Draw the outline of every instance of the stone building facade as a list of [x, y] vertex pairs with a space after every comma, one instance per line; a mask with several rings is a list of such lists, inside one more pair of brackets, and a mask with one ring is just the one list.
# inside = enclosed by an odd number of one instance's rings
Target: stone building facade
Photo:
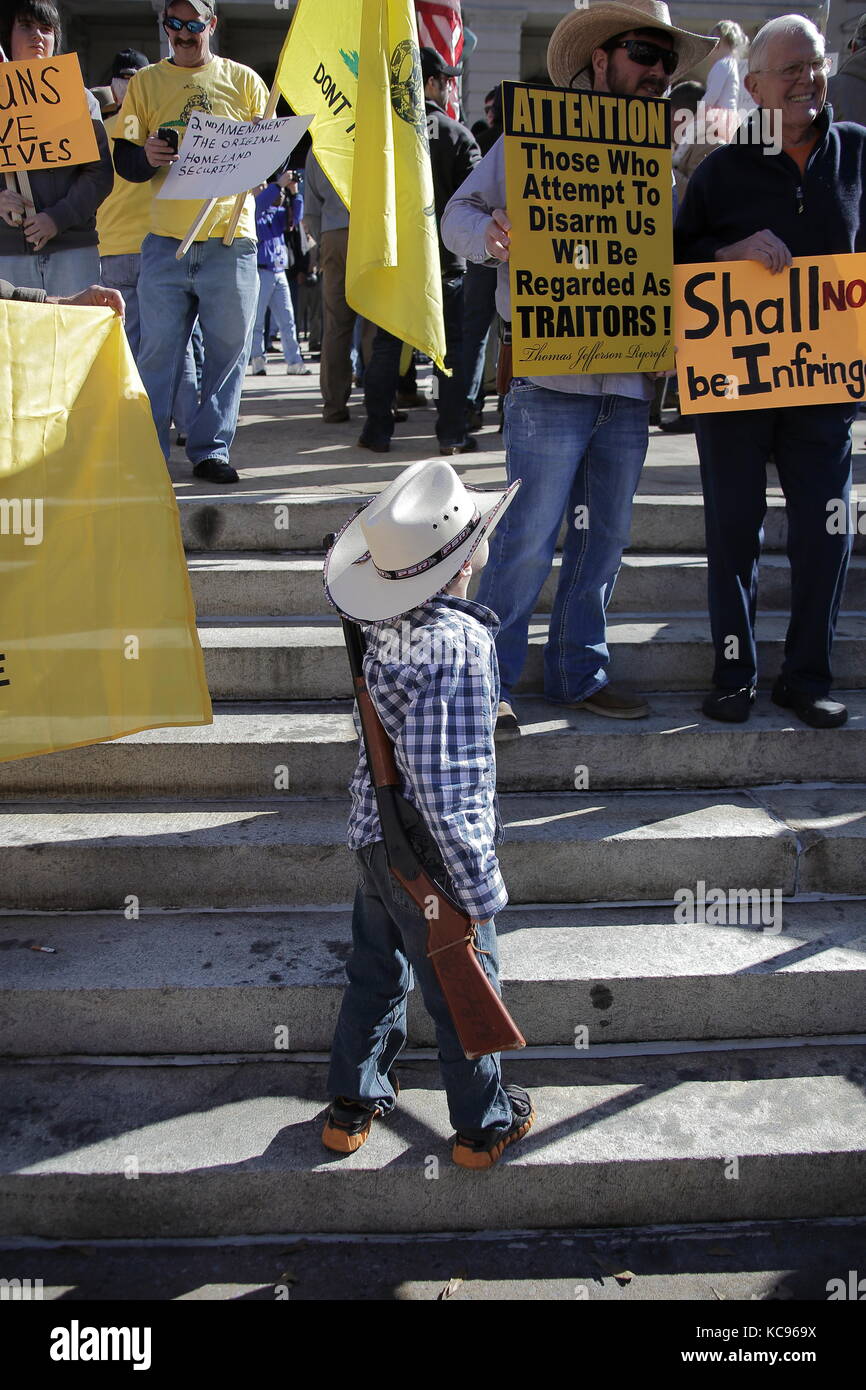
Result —
[[[484, 93], [503, 79], [526, 80], [545, 75], [545, 50], [554, 27], [570, 6], [563, 0], [463, 0], [464, 23], [477, 35], [478, 45], [466, 64], [464, 103], [469, 122], [482, 117]], [[154, 60], [167, 51], [159, 20], [163, 0], [62, 0], [68, 46], [79, 52], [86, 81], [93, 86], [106, 81], [113, 54], [122, 47], [137, 47]], [[217, 51], [255, 68], [269, 85], [273, 79], [276, 62], [296, 0], [218, 0]], [[708, 33], [718, 18], [735, 18], [750, 36], [768, 19], [796, 8], [791, 0], [728, 0], [670, 0], [674, 21], [697, 32]], [[834, 0], [830, 8], [828, 51], [842, 51], [866, 6], [866, 0]], [[820, 7], [804, 3], [801, 12], [816, 19]]]

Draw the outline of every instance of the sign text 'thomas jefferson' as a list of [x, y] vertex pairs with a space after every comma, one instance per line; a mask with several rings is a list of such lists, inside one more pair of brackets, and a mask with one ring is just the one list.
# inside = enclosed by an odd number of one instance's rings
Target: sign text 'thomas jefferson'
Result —
[[510, 266], [514, 371], [532, 375], [656, 370], [672, 364], [671, 313], [671, 182], [668, 108], [666, 102], [601, 93], [540, 89], [505, 83], [504, 94], [507, 207], [512, 224]]

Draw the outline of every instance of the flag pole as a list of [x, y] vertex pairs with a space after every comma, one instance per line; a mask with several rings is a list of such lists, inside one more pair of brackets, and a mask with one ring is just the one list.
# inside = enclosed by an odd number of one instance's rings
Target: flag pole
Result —
[[[232, 244], [244, 207], [247, 192], [242, 192], [236, 196], [235, 202], [229, 223], [223, 238], [223, 244], [228, 246]], [[262, 119], [267, 120], [272, 118], [275, 114], [280, 94], [275, 77], [273, 85], [271, 89]]]
[[[25, 170], [16, 172], [5, 172], [6, 190], [18, 193], [35, 209], [29, 177]], [[0, 61], [4, 62], [8, 61], [5, 51], [0, 45]], [[17, 225], [21, 226], [24, 220], [24, 214], [20, 214], [20, 219]]]

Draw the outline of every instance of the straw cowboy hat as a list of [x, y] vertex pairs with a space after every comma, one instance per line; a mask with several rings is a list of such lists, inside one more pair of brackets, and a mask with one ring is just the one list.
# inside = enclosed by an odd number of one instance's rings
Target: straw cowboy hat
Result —
[[590, 67], [593, 51], [618, 34], [634, 29], [653, 28], [669, 33], [680, 61], [668, 82], [672, 86], [716, 47], [717, 40], [681, 29], [672, 24], [667, 4], [660, 0], [635, 0], [631, 3], [621, 3], [617, 0], [604, 1], [575, 10], [560, 21], [551, 37], [547, 54], [547, 64], [550, 77], [556, 86], [569, 87], [575, 75]]
[[325, 559], [324, 578], [326, 597], [343, 616], [362, 622], [383, 622], [408, 612], [449, 584], [483, 539], [499, 521], [521, 485], [518, 479], [506, 489], [488, 491], [465, 486], [449, 463], [438, 460], [411, 464], [340, 531]]

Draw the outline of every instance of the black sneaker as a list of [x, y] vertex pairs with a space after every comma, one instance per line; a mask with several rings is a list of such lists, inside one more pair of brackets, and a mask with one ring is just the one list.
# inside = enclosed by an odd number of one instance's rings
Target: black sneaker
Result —
[[368, 440], [361, 436], [357, 442], [357, 446], [375, 452], [389, 452], [391, 445], [389, 440], [382, 440], [377, 442], [373, 440]]
[[230, 484], [239, 482], [239, 476], [236, 470], [225, 460], [217, 458], [207, 458], [194, 465], [193, 470], [194, 476], [214, 483]]
[[451, 456], [459, 454], [463, 454], [476, 451], [479, 447], [477, 438], [470, 433], [462, 444], [448, 445], [440, 444], [439, 453], [443, 456]]
[[[379, 1106], [369, 1107], [343, 1097], [336, 1097], [330, 1104], [322, 1136], [322, 1144], [332, 1152], [347, 1154], [357, 1151], [366, 1141], [369, 1136], [373, 1120], [383, 1114]], [[395, 1091], [395, 1095], [399, 1095], [399, 1081], [390, 1073], [389, 1078]]]
[[187, 441], [187, 437], [185, 434], [177, 433], [175, 442], [177, 446], [181, 447], [185, 446]]
[[842, 726], [848, 719], [848, 710], [844, 705], [827, 697], [816, 697], [792, 689], [780, 678], [775, 684], [771, 693], [771, 699], [778, 706], [792, 711], [800, 720], [814, 728], [832, 728]]
[[735, 690], [717, 688], [704, 699], [702, 707], [703, 713], [710, 718], [723, 722], [747, 722], [755, 697], [755, 688], [751, 685]]
[[513, 1118], [510, 1126], [507, 1130], [491, 1129], [486, 1137], [479, 1140], [471, 1140], [457, 1133], [452, 1150], [452, 1160], [459, 1166], [475, 1170], [491, 1168], [498, 1160], [507, 1146], [523, 1138], [534, 1122], [536, 1114], [529, 1095], [523, 1088], [511, 1084], [504, 1088], [511, 1101]]

